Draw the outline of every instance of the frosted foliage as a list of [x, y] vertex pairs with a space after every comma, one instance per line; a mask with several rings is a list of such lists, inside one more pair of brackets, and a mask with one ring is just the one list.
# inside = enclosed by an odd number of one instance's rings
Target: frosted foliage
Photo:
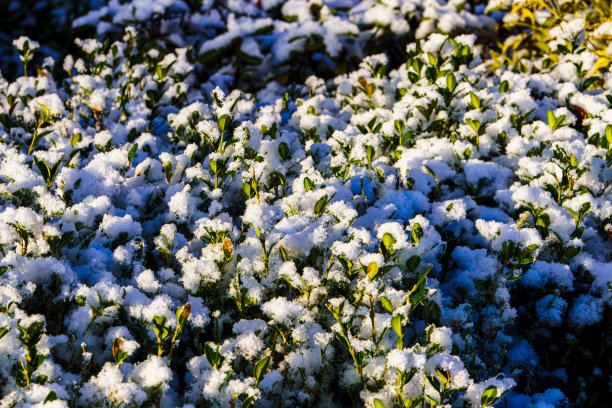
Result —
[[[610, 368], [606, 349], [612, 293], [612, 75], [608, 73], [612, 24], [598, 20], [602, 2], [595, 0], [586, 12], [581, 2], [562, 1], [549, 10], [525, 1], [466, 2], [455, 0], [212, 1], [144, 0], [64, 2], [49, 0], [39, 8], [13, 1], [4, 20], [0, 85], [0, 407], [46, 407], [381, 407], [603, 407]], [[74, 37], [74, 56], [54, 47]], [[58, 42], [46, 29], [74, 29]], [[31, 32], [37, 40], [12, 35]]]

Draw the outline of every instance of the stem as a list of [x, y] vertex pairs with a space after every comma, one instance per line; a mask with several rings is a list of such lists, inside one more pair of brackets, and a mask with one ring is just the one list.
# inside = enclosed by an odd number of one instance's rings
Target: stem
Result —
[[163, 341], [158, 337], [157, 336], [157, 340], [158, 350], [157, 355], [161, 357], [163, 353]]
[[225, 148], [221, 148], [223, 147], [223, 142], [225, 131], [221, 133], [219, 141], [219, 146], [217, 150], [220, 153], [224, 153]]
[[374, 301], [373, 297], [370, 293], [369, 295], [370, 305], [370, 317], [372, 328], [372, 334], [373, 340], [377, 347], [378, 347], [378, 342], [376, 338], [375, 318]]
[[363, 370], [357, 358], [355, 351], [350, 343], [350, 341], [347, 328], [343, 325], [342, 324], [343, 336], [345, 337], [347, 345], [348, 345], [348, 350], [354, 362], [356, 371], [357, 372], [359, 376], [363, 386], [365, 387], [365, 381], [363, 375]]
[[330, 258], [326, 272], [322, 282], [323, 284], [327, 281], [328, 277], [328, 275], [332, 267], [335, 263], [334, 258], [334, 254], [332, 253], [330, 257]]
[[177, 327], [173, 336], [171, 340], [170, 346], [169, 359], [171, 361], [173, 356], [174, 346], [179, 334], [179, 327], [181, 327], [177, 325]]
[[32, 141], [28, 151], [28, 155], [32, 154], [32, 152], [35, 146], [35, 142], [41, 125], [42, 125], [43, 121], [44, 120], [40, 119], [34, 132], [33, 135]]
[[31, 359], [29, 355], [29, 350], [27, 350], [26, 360], [26, 364], [24, 364], [23, 360], [20, 359], [20, 362], [22, 366], [22, 368], [25, 374], [26, 380], [26, 388], [28, 388], [29, 390], [30, 384], [30, 374], [27, 369], [26, 366], [28, 361]]

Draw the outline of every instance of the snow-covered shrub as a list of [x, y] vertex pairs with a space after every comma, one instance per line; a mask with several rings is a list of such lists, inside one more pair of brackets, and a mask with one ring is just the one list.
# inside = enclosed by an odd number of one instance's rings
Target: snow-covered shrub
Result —
[[[604, 403], [610, 368], [608, 353], [612, 271], [612, 76], [607, 72], [594, 80], [597, 58], [578, 31], [574, 46], [553, 65], [536, 55], [530, 74], [504, 67], [492, 68], [482, 44], [487, 37], [460, 33], [473, 27], [488, 28], [491, 20], [469, 5], [429, 1], [227, 2], [137, 1], [112, 1], [73, 24], [96, 24], [102, 38], [78, 39], [78, 53], [63, 58], [61, 76], [43, 68], [35, 76], [31, 66], [12, 82], [0, 76], [0, 402], [5, 407], [189, 407], [356, 406], [379, 407], [596, 406]], [[20, 37], [14, 42], [25, 63], [35, 57], [35, 41]], [[351, 68], [309, 76], [315, 70], [291, 73], [331, 61]], [[365, 54], [383, 43], [399, 45], [406, 55]], [[305, 82], [285, 83], [304, 76]]]
[[[534, 57], [544, 57], [537, 61], [547, 67], [553, 64], [576, 63], [567, 57], [583, 44], [594, 54], [590, 57], [594, 62], [594, 73], [604, 73], [610, 68], [612, 49], [612, 10], [608, 1], [604, 0], [575, 1], [565, 0], [487, 0], [486, 13], [503, 23], [504, 41], [501, 50], [493, 53], [497, 60], [497, 64], [511, 64], [522, 70], [532, 71], [538, 67], [531, 65]], [[589, 83], [596, 82], [595, 76]]]
[[457, 2], [416, 0], [383, 2], [374, 0], [322, 1], [295, 0], [287, 1], [270, 0], [266, 1], [235, 0], [213, 1], [132, 0], [128, 1], [111, 1], [73, 21], [75, 30], [93, 29], [102, 37], [113, 39], [127, 26], [137, 26], [139, 41], [161, 52], [160, 56], [173, 59], [164, 52], [181, 49], [181, 59], [197, 63], [197, 70], [214, 82], [244, 89], [260, 88], [274, 78], [285, 84], [304, 80], [312, 74], [329, 78], [338, 73], [352, 70], [367, 55], [393, 49], [394, 66], [403, 63], [406, 44], [415, 38], [423, 38], [435, 31], [447, 33], [474, 30], [491, 30], [495, 23], [493, 19], [481, 13], [477, 14], [466, 4]]

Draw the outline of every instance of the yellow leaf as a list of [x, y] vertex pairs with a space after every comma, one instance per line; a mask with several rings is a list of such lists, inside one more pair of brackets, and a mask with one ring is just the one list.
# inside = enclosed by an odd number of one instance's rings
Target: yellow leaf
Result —
[[597, 61], [593, 69], [595, 73], [600, 73], [607, 72], [608, 68], [612, 62], [610, 58], [604, 57], [600, 57]]

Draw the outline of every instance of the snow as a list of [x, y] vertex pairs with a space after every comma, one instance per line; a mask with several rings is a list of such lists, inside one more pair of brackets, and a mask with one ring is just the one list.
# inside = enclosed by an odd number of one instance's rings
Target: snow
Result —
[[145, 387], [154, 387], [168, 382], [172, 375], [170, 368], [165, 360], [158, 356], [150, 356], [148, 359], [135, 366], [132, 375], [135, 381], [136, 381]]
[[[1, 406], [123, 406], [128, 407], [275, 406], [280, 401], [299, 406], [376, 406], [375, 397], [389, 407], [401, 400], [441, 397], [428, 376], [459, 390], [439, 406], [481, 406], [483, 392], [493, 386], [509, 407], [553, 407], [571, 400], [583, 405], [594, 384], [580, 380], [586, 373], [598, 379], [607, 367], [596, 361], [612, 299], [610, 129], [612, 79], [601, 56], [610, 49], [610, 22], [584, 24], [581, 14], [567, 15], [563, 22], [547, 11], [535, 11], [533, 23], [552, 27], [540, 33], [547, 52], [518, 45], [504, 65], [490, 49], [491, 37], [510, 45], [524, 34], [519, 1], [473, 6], [461, 1], [400, 0], [258, 1], [109, 0], [81, 3], [83, 13], [57, 25], [57, 12], [49, 13], [49, 25], [84, 27], [75, 45], [79, 52], [56, 61], [54, 41], [15, 39], [6, 59], [0, 83], [0, 347]], [[14, 375], [26, 358], [23, 335], [43, 323], [35, 348], [45, 359], [34, 375], [47, 375], [47, 382], [20, 389]], [[571, 350], [565, 359], [553, 358], [559, 350]], [[11, 9], [24, 11], [21, 2], [12, 2]], [[52, 390], [59, 399], [43, 403]], [[35, 22], [41, 11], [29, 9]], [[600, 77], [587, 87], [584, 79]]]

